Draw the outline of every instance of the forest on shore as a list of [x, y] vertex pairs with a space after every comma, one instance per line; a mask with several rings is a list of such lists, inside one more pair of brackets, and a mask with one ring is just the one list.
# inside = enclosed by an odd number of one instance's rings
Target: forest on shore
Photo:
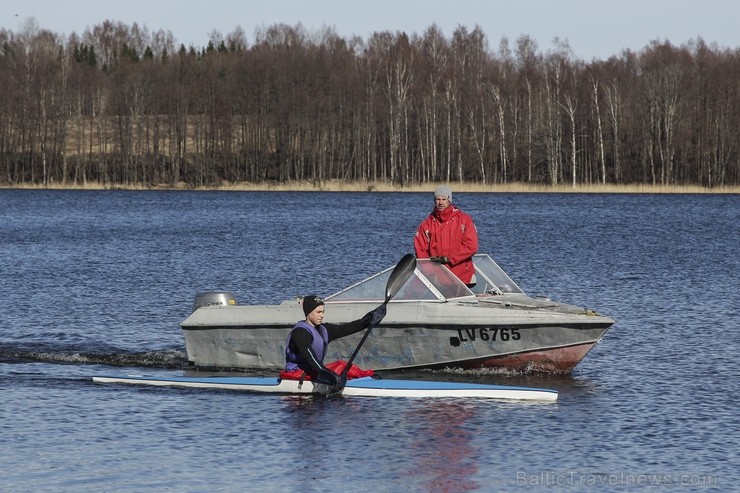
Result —
[[339, 37], [331, 27], [310, 33], [301, 26], [275, 25], [259, 28], [250, 44], [240, 27], [225, 35], [213, 31], [208, 47], [178, 46], [171, 33], [108, 20], [66, 38], [41, 28], [30, 18], [19, 32], [0, 30], [0, 186], [63, 187], [221, 187], [242, 183], [260, 185], [383, 183], [397, 188], [441, 182], [487, 186], [696, 186], [708, 189], [740, 186], [740, 48], [721, 48], [697, 38], [679, 46], [655, 40], [638, 52], [626, 50], [605, 60], [581, 61], [565, 42], [556, 40], [544, 53], [527, 34], [512, 42], [504, 37], [492, 49], [484, 32], [460, 26], [447, 38], [435, 24], [422, 33], [376, 32], [366, 39]]

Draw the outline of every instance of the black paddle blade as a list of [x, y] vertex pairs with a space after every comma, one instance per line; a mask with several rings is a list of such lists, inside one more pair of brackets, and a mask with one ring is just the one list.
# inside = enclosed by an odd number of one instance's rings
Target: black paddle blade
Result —
[[386, 292], [385, 303], [388, 303], [397, 293], [406, 282], [412, 274], [416, 267], [416, 259], [414, 255], [410, 254], [406, 254], [395, 267], [392, 272], [387, 283]]

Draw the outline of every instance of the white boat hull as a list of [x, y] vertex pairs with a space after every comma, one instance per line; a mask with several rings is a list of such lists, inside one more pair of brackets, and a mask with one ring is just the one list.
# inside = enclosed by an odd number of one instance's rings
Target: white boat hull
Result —
[[[494, 324], [477, 321], [460, 329], [454, 325], [422, 326], [411, 320], [423, 307], [403, 318], [404, 312], [409, 312], [409, 306], [390, 305], [386, 319], [374, 329], [367, 343], [357, 357], [356, 365], [377, 370], [397, 370], [451, 367], [462, 368], [507, 368], [513, 370], [568, 373], [577, 365], [608, 330], [612, 321], [586, 316], [570, 318], [559, 323], [548, 320], [508, 320]], [[284, 348], [286, 338], [296, 320], [281, 327], [223, 325], [205, 326], [182, 326], [189, 362], [199, 368], [226, 368], [280, 370], [284, 365]], [[348, 360], [363, 333], [332, 341], [326, 356], [327, 360]], [[251, 315], [239, 307], [226, 307], [219, 309], [200, 309], [198, 315], [205, 317], [216, 311], [220, 311], [219, 315], [233, 313], [235, 321], [252, 320]], [[360, 313], [343, 316], [349, 307], [331, 306], [332, 321], [352, 320], [352, 316], [361, 317]]]

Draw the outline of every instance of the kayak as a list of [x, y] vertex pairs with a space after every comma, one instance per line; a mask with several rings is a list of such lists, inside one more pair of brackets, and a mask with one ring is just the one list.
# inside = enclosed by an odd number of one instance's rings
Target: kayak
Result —
[[[446, 398], [486, 398], [504, 400], [537, 401], [556, 402], [558, 395], [557, 390], [536, 388], [468, 383], [410, 380], [381, 379], [369, 377], [348, 380], [341, 394], [345, 396], [360, 397]], [[170, 387], [221, 389], [250, 392], [285, 394], [328, 394], [332, 388], [328, 385], [307, 381], [279, 379], [272, 377], [160, 377], [140, 375], [127, 375], [125, 376], [93, 376], [92, 381], [98, 383], [129, 384]]]

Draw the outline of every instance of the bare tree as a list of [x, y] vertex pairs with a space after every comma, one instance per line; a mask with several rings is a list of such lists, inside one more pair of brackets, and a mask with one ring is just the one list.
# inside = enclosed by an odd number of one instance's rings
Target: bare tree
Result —
[[[423, 109], [422, 114], [423, 120], [427, 126], [420, 144], [421, 158], [425, 171], [421, 176], [426, 181], [438, 179], [440, 167], [440, 157], [439, 153], [442, 145], [440, 135], [440, 94], [444, 89], [444, 82], [449, 61], [449, 47], [438, 26], [432, 25], [425, 33], [422, 43], [421, 55], [426, 64], [427, 82], [428, 88], [422, 101]], [[429, 156], [425, 160], [424, 156]]]
[[526, 182], [533, 182], [534, 150], [534, 136], [535, 116], [533, 107], [534, 103], [533, 82], [537, 76], [537, 67], [538, 63], [537, 48], [536, 42], [527, 36], [522, 36], [517, 41], [517, 51], [519, 90], [524, 92], [524, 98], [526, 102], [526, 141], [525, 145], [527, 158], [527, 165]]

